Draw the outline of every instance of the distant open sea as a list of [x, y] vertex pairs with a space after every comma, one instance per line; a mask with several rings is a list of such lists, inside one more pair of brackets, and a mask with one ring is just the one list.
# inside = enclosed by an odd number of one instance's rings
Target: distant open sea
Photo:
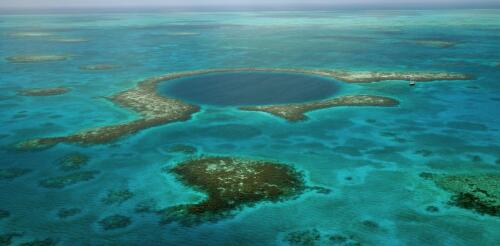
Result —
[[[500, 245], [500, 217], [455, 206], [449, 202], [453, 195], [418, 175], [423, 172], [447, 175], [500, 174], [500, 10], [442, 10], [240, 11], [39, 14], [0, 15], [0, 211], [0, 245], [20, 245], [41, 240], [47, 245], [348, 245]], [[391, 97], [401, 102], [397, 107], [334, 107], [306, 113], [308, 120], [293, 123], [266, 113], [237, 110], [238, 103], [252, 104], [252, 94], [223, 99], [220, 93], [230, 93], [238, 87], [226, 88], [235, 75], [209, 80], [221, 83], [200, 97], [185, 98], [201, 107], [189, 120], [148, 128], [106, 144], [84, 145], [63, 143], [37, 151], [22, 151], [12, 147], [18, 142], [35, 138], [66, 135], [85, 129], [125, 122], [137, 117], [136, 113], [113, 104], [105, 98], [133, 87], [140, 81], [167, 73], [203, 69], [240, 67], [323, 69], [350, 71], [423, 72], [452, 72], [472, 75], [472, 80], [420, 82], [413, 86], [401, 80], [353, 84], [318, 85], [311, 95], [289, 95], [299, 101], [351, 94], [364, 94]], [[137, 206], [149, 201], [159, 208], [204, 200], [205, 194], [183, 184], [164, 169], [198, 156], [232, 156], [271, 160], [287, 164], [303, 174], [307, 185], [324, 187], [332, 191], [327, 194], [307, 191], [295, 198], [277, 202], [262, 202], [241, 208], [228, 218], [189, 226], [172, 223], [160, 226], [157, 213], [138, 213]], [[42, 179], [70, 174], [61, 167], [67, 156], [76, 156], [83, 158], [79, 171], [98, 171], [93, 179], [54, 189], [41, 186]], [[18, 92], [28, 88], [66, 87], [69, 93], [49, 96], [24, 96]], [[22, 63], [11, 62], [8, 58], [20, 55], [61, 55], [66, 60]], [[117, 229], [104, 230], [103, 219], [116, 214], [128, 217], [128, 224]], [[264, 87], [255, 91], [266, 102], [285, 103], [288, 97], [274, 88], [275, 97]], [[302, 83], [285, 73], [280, 81], [288, 92]], [[106, 202], [112, 190], [131, 193], [116, 202]], [[12, 178], [4, 172], [13, 168], [27, 172]], [[172, 146], [189, 146], [195, 154], [172, 150]], [[83, 69], [94, 64], [111, 65], [101, 70]], [[180, 95], [189, 94], [189, 86], [180, 87]], [[192, 89], [204, 83], [194, 81]]]

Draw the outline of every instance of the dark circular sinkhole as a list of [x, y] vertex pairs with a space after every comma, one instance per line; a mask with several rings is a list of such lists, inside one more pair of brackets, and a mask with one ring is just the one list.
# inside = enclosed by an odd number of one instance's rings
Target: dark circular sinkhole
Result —
[[157, 87], [160, 95], [177, 98], [191, 103], [224, 106], [255, 105], [263, 105], [305, 102], [322, 99], [329, 97], [340, 89], [339, 83], [334, 80], [313, 76], [301, 74], [265, 72], [232, 72], [228, 73], [218, 73], [186, 77], [162, 83]]

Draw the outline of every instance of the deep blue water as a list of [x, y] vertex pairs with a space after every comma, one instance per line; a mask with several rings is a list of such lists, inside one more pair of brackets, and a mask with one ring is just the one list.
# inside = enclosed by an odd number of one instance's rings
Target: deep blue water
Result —
[[[12, 180], [0, 180], [0, 209], [10, 211], [10, 216], [0, 220], [0, 233], [23, 232], [22, 236], [14, 238], [12, 246], [36, 239], [52, 238], [64, 245], [287, 245], [283, 238], [292, 231], [316, 229], [325, 235], [338, 233], [351, 236], [363, 245], [496, 245], [500, 240], [500, 219], [448, 205], [450, 194], [417, 176], [421, 172], [452, 174], [498, 173], [500, 160], [500, 52], [500, 12], [496, 10], [394, 10], [390, 11], [191, 12], [33, 15], [1, 15], [0, 23], [0, 168], [30, 168], [30, 173]], [[264, 113], [240, 111], [235, 107], [201, 104], [201, 110], [188, 121], [155, 127], [124, 137], [113, 143], [87, 146], [63, 144], [44, 150], [24, 152], [11, 149], [13, 143], [37, 137], [58, 136], [93, 127], [108, 125], [135, 119], [136, 114], [114, 105], [103, 98], [132, 87], [146, 78], [179, 71], [233, 67], [273, 67], [367, 71], [438, 71], [468, 73], [474, 76], [474, 80], [419, 83], [411, 88], [405, 81], [388, 81], [364, 84], [342, 84], [336, 95], [353, 94], [373, 94], [397, 98], [402, 104], [391, 108], [357, 107], [340, 107], [310, 112], [307, 121], [292, 123]], [[152, 199], [162, 208], [203, 199], [203, 194], [182, 185], [173, 176], [160, 171], [190, 157], [182, 153], [168, 151], [171, 145], [186, 144], [197, 148], [197, 155], [231, 155], [276, 160], [291, 165], [305, 174], [307, 184], [331, 188], [329, 195], [308, 192], [295, 199], [277, 203], [262, 203], [239, 211], [234, 218], [192, 227], [171, 224], [160, 226], [158, 215], [135, 213], [136, 204]], [[100, 170], [95, 179], [61, 189], [48, 189], [38, 185], [41, 179], [67, 174], [59, 169], [58, 162], [63, 156], [76, 152], [89, 156], [90, 160], [81, 170]], [[18, 64], [9, 63], [5, 57], [29, 54], [47, 54], [70, 55], [66, 61]], [[70, 93], [49, 97], [27, 97], [16, 94], [22, 88], [65, 86], [71, 89]], [[104, 231], [97, 221], [116, 213], [131, 217], [131, 225], [118, 230]], [[120, 204], [107, 204], [102, 201], [108, 190], [129, 189], [135, 196]], [[422, 45], [414, 41], [426, 39], [456, 41], [455, 46], [444, 48]], [[79, 67], [90, 64], [115, 64], [120, 68], [101, 71], [84, 71]], [[56, 215], [60, 208], [81, 208], [81, 214], [63, 220]], [[44, 36], [18, 36], [18, 32], [46, 32]], [[59, 42], [65, 38], [82, 39], [86, 42]], [[432, 214], [425, 209], [434, 205], [440, 211]], [[366, 220], [375, 222], [379, 227], [367, 226]]]
[[223, 106], [276, 104], [285, 103], [295, 103], [323, 99], [333, 95], [339, 89], [340, 85], [335, 81], [318, 77], [295, 74], [253, 72], [254, 73], [241, 72], [239, 73], [232, 73], [212, 74], [200, 76], [196, 76], [175, 80], [160, 84], [159, 89], [160, 93], [169, 96], [200, 104], [218, 105]]

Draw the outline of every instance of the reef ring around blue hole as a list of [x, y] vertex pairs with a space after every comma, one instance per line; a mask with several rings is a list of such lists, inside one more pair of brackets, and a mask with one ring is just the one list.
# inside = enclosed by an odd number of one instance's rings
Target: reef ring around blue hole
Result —
[[266, 105], [277, 104], [298, 103], [319, 100], [330, 97], [340, 90], [340, 83], [332, 79], [315, 76], [296, 73], [264, 72], [225, 72], [221, 73], [215, 73], [185, 77], [159, 84], [157, 89], [159, 94], [167, 97], [171, 97], [197, 104], [201, 104], [221, 106]]

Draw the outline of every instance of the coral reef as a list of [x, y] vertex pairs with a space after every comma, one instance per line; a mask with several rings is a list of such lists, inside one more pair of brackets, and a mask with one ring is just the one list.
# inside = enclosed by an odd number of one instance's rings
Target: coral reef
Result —
[[1, 220], [10, 216], [10, 212], [6, 210], [0, 209], [0, 220]]
[[441, 40], [415, 40], [414, 43], [425, 46], [440, 48], [449, 48], [455, 46], [457, 43], [453, 41]]
[[11, 245], [12, 241], [13, 238], [18, 237], [20, 237], [24, 234], [20, 233], [3, 233], [5, 234], [0, 234], [0, 246], [6, 246]]
[[262, 201], [270, 201], [275, 202], [297, 196], [305, 190], [302, 174], [296, 171], [288, 165], [266, 161], [227, 157], [204, 157], [206, 158], [187, 160], [166, 171], [175, 175], [182, 183], [207, 194], [207, 199], [195, 204], [182, 204], [159, 211], [162, 218], [162, 223], [178, 222], [184, 225], [188, 225], [217, 220], [229, 216], [234, 210]]
[[102, 202], [109, 205], [114, 204], [120, 204], [132, 198], [134, 194], [130, 191], [127, 189], [121, 189], [119, 190], [112, 190], [108, 191], [107, 195], [102, 200]]
[[19, 55], [15, 56], [7, 57], [6, 60], [12, 63], [25, 63], [42, 62], [61, 61], [65, 60], [69, 58], [69, 56], [59, 55]]
[[[52, 137], [33, 139], [17, 143], [15, 147], [21, 150], [35, 150], [48, 148], [62, 142], [82, 144], [91, 144], [108, 143], [116, 140], [123, 136], [136, 133], [140, 130], [174, 122], [190, 120], [191, 115], [199, 111], [199, 106], [189, 104], [177, 99], [161, 96], [155, 91], [158, 83], [189, 76], [221, 72], [276, 72], [299, 73], [328, 77], [350, 83], [366, 83], [387, 80], [433, 81], [438, 80], [468, 80], [473, 77], [465, 74], [441, 72], [351, 72], [331, 70], [319, 70], [284, 68], [224, 68], [220, 69], [214, 69], [198, 70], [172, 73], [140, 81], [135, 87], [108, 97], [115, 104], [133, 111], [139, 115], [138, 119], [127, 122], [93, 128], [77, 132], [66, 136]], [[345, 102], [347, 106], [379, 104], [381, 106], [387, 106], [397, 104], [397, 100], [375, 96], [354, 95], [345, 97], [331, 99], [305, 104], [294, 104], [288, 107], [294, 117], [290, 116], [291, 119], [304, 119], [303, 113], [315, 109], [340, 105]], [[277, 116], [286, 117], [278, 110], [272, 110], [280, 105], [275, 105], [270, 108]], [[292, 110], [293, 106], [297, 108]]]
[[81, 213], [81, 209], [77, 208], [62, 208], [58, 210], [57, 215], [58, 217], [62, 219], [74, 216], [80, 213]]
[[60, 170], [65, 171], [74, 171], [79, 169], [88, 163], [89, 159], [90, 158], [86, 155], [79, 153], [73, 153], [64, 156], [60, 159], [57, 162], [58, 165]]
[[318, 244], [321, 239], [321, 235], [320, 232], [316, 229], [309, 229], [311, 230], [297, 231], [291, 232], [286, 235], [284, 239], [287, 242], [292, 246], [313, 246]]
[[87, 181], [94, 179], [97, 174], [99, 174], [99, 171], [80, 171], [69, 174], [61, 176], [51, 177], [44, 179], [39, 182], [39, 185], [46, 188], [53, 188], [60, 189], [65, 187], [68, 186]]
[[190, 145], [180, 144], [174, 144], [176, 145], [172, 145], [168, 148], [168, 152], [188, 154], [195, 154], [197, 151], [196, 147]]
[[30, 242], [26, 242], [21, 244], [18, 245], [20, 246], [53, 246], [57, 245], [57, 241], [53, 239], [49, 238], [45, 238], [47, 239], [39, 240], [34, 240]]
[[291, 246], [302, 246], [331, 245], [354, 246], [359, 246], [362, 244], [352, 236], [339, 233], [332, 234], [321, 232], [315, 228], [311, 229], [301, 230], [289, 232], [282, 240]]
[[240, 107], [241, 110], [250, 111], [260, 111], [269, 113], [279, 117], [281, 117], [290, 121], [298, 121], [307, 119], [306, 113], [314, 110], [342, 106], [395, 106], [399, 104], [397, 100], [385, 97], [365, 95], [352, 95], [346, 96], [307, 103], [286, 104], [278, 105], [254, 106], [248, 106]]
[[115, 69], [120, 67], [118, 65], [108, 64], [93, 64], [91, 65], [85, 65], [80, 67], [81, 70], [95, 71], [106, 70], [110, 70]]
[[23, 89], [18, 92], [19, 95], [26, 96], [48, 96], [59, 95], [64, 94], [70, 91], [68, 88], [62, 87], [53, 87], [51, 88], [37, 88], [27, 89]]
[[450, 201], [450, 204], [463, 208], [473, 210], [481, 214], [488, 214], [492, 216], [500, 216], [500, 174], [466, 175], [446, 175], [427, 173], [421, 173], [420, 177], [433, 181], [440, 188], [453, 194]]
[[100, 220], [99, 223], [104, 230], [113, 230], [127, 227], [128, 226], [132, 223], [132, 221], [129, 217], [117, 214], [115, 214], [106, 217]]
[[158, 211], [156, 201], [152, 199], [148, 199], [140, 202], [135, 206], [134, 211], [137, 213], [153, 213]]
[[31, 172], [31, 169], [21, 168], [12, 167], [8, 168], [4, 168], [0, 169], [0, 180], [12, 180], [19, 177], [23, 176]]

